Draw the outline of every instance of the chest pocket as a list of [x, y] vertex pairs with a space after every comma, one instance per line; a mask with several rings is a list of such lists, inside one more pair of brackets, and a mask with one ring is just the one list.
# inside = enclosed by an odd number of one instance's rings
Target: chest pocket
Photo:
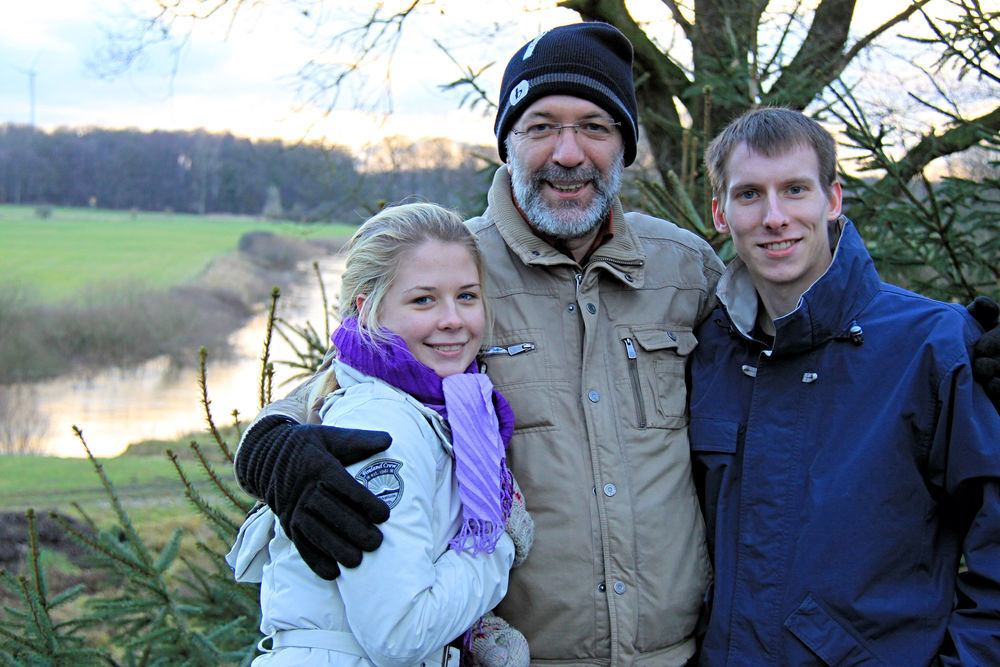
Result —
[[692, 454], [692, 467], [695, 485], [699, 495], [706, 524], [710, 548], [714, 552], [720, 510], [732, 510], [728, 504], [738, 502], [738, 477], [737, 456], [742, 430], [737, 422], [699, 416], [696, 410], [690, 421], [689, 436]]
[[622, 417], [630, 420], [633, 427], [677, 429], [687, 425], [687, 391], [685, 379], [685, 366], [688, 356], [698, 343], [691, 329], [670, 329], [659, 327], [620, 327], [615, 330], [618, 338], [618, 354], [626, 369], [616, 380], [617, 393], [622, 405], [631, 405], [633, 410], [622, 410]]

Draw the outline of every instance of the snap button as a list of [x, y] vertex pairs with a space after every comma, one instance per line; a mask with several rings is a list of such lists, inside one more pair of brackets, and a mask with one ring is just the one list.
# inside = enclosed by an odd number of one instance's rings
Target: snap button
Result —
[[604, 583], [600, 583], [598, 586], [598, 590], [601, 592], [605, 592], [606, 590], [606, 586]]
[[575, 304], [569, 304], [567, 308], [569, 312], [575, 312], [576, 309]]
[[616, 485], [609, 483], [604, 485], [603, 489], [606, 496], [611, 497], [615, 496], [617, 492]]
[[597, 309], [595, 305], [593, 303], [589, 303], [588, 302], [587, 307], [588, 312], [592, 314], [596, 313]]
[[862, 328], [855, 321], [850, 328], [849, 331], [850, 338], [853, 344], [858, 345], [863, 344], [864, 340], [864, 333]]
[[617, 594], [621, 595], [625, 593], [626, 589], [626, 585], [623, 582], [619, 581], [614, 583], [614, 590]]
[[593, 390], [588, 392], [588, 397], [591, 402], [596, 403], [600, 401], [600, 396], [598, 392]]

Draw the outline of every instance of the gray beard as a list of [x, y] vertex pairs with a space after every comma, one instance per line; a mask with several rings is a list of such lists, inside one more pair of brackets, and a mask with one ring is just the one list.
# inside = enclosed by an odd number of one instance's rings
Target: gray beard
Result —
[[[564, 240], [573, 240], [583, 237], [597, 229], [609, 214], [620, 188], [623, 168], [623, 152], [619, 154], [606, 175], [595, 167], [581, 167], [567, 168], [549, 164], [529, 174], [518, 159], [517, 154], [508, 147], [512, 186], [515, 199], [530, 223], [539, 231], [551, 237]], [[568, 200], [553, 206], [543, 200], [542, 191], [544, 181], [561, 182], [565, 181], [592, 182], [596, 194], [588, 205], [582, 206], [579, 202]]]

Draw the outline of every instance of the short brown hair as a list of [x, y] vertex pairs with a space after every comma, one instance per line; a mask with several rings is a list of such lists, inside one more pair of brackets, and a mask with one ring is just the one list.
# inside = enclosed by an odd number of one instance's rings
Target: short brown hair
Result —
[[724, 198], [728, 176], [727, 171], [728, 159], [737, 146], [744, 143], [755, 152], [768, 157], [773, 157], [800, 145], [813, 149], [817, 157], [820, 182], [827, 195], [837, 176], [836, 144], [831, 134], [817, 122], [799, 111], [781, 107], [765, 107], [747, 111], [728, 125], [706, 148], [704, 159], [713, 195], [720, 200]]

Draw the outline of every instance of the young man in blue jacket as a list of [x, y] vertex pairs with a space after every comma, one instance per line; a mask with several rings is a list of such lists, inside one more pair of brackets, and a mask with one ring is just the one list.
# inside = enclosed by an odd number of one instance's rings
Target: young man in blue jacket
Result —
[[706, 150], [716, 230], [731, 234], [738, 254], [718, 285], [719, 308], [699, 327], [691, 369], [691, 439], [696, 480], [702, 498], [715, 574], [701, 659], [704, 664], [775, 664], [1000, 665], [1000, 417], [970, 371], [970, 348], [982, 331], [962, 306], [937, 302], [882, 282], [852, 222], [842, 216], [834, 140], [819, 124], [795, 110], [767, 108], [747, 112], [725, 129]]

